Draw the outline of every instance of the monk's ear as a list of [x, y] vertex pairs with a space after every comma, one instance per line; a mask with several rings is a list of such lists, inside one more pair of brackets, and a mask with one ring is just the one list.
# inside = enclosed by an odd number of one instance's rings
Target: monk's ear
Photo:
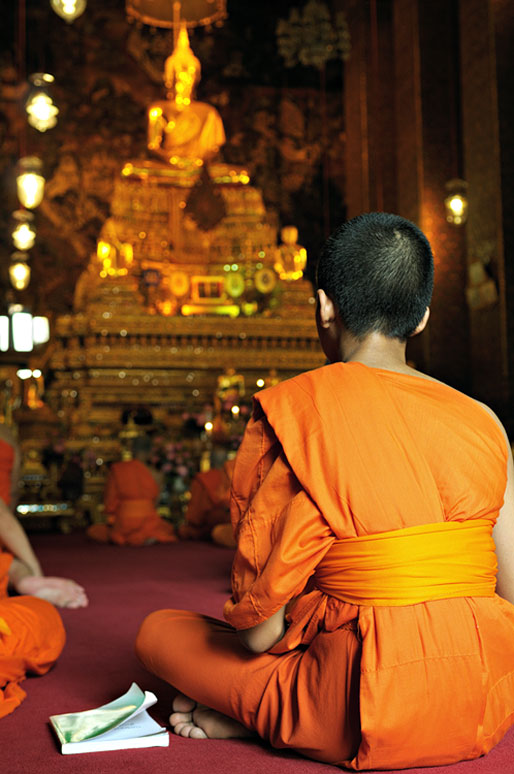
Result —
[[319, 322], [322, 328], [328, 328], [335, 320], [337, 315], [334, 303], [330, 297], [321, 289], [317, 289], [317, 307]]
[[425, 311], [424, 315], [422, 319], [416, 328], [410, 336], [414, 336], [422, 332], [425, 328], [428, 322], [430, 315], [430, 309], [428, 306]]

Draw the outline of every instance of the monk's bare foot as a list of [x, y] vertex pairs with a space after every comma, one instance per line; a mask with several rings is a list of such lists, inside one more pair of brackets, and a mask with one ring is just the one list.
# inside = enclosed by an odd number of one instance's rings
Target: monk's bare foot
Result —
[[199, 705], [188, 697], [179, 693], [173, 701], [173, 712], [170, 716], [170, 724], [175, 734], [196, 739], [207, 739], [247, 738], [253, 736], [252, 732], [234, 720], [222, 714], [203, 705]]
[[26, 576], [15, 583], [16, 590], [19, 594], [35, 596], [50, 602], [58, 607], [67, 608], [75, 608], [86, 607], [88, 604], [88, 599], [84, 589], [78, 584], [71, 580], [62, 578], [41, 576]]

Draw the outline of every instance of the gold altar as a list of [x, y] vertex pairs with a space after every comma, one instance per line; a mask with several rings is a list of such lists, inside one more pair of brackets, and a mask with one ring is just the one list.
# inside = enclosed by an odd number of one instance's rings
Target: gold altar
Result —
[[66, 432], [66, 449], [82, 453], [86, 447], [95, 462], [86, 474], [85, 497], [98, 502], [103, 485], [105, 463], [119, 458], [122, 415], [143, 407], [151, 412], [153, 425], [178, 438], [185, 414], [199, 413], [214, 400], [221, 375], [232, 371], [242, 380], [247, 401], [259, 387], [320, 365], [324, 362], [315, 331], [313, 290], [303, 275], [307, 252], [297, 243], [298, 231], [292, 226], [282, 229], [282, 241], [279, 245], [276, 219], [266, 211], [261, 192], [252, 186], [247, 170], [214, 159], [224, 139], [223, 125], [215, 107], [194, 101], [192, 95], [200, 65], [190, 48], [184, 27], [165, 69], [167, 100], [155, 103], [148, 109], [148, 158], [126, 161], [115, 183], [110, 215], [99, 233], [97, 249], [76, 285], [73, 313], [58, 317], [54, 326], [45, 399]]

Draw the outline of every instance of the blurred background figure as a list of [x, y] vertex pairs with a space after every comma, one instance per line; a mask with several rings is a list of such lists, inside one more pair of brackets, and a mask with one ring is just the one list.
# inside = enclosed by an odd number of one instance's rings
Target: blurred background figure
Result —
[[210, 540], [228, 547], [235, 547], [230, 520], [230, 492], [235, 458], [227, 458], [230, 454], [223, 445], [215, 445], [211, 455], [211, 470], [200, 472], [194, 477], [191, 487], [191, 495], [184, 522], [179, 528], [179, 537], [183, 539], [198, 540]]
[[147, 545], [158, 542], [174, 542], [176, 538], [173, 526], [159, 517], [156, 507], [162, 484], [159, 474], [149, 464], [152, 443], [148, 436], [142, 435], [132, 439], [130, 452], [125, 454], [128, 458], [113, 464], [107, 478], [104, 496], [104, 507], [107, 518], [106, 524], [95, 524], [88, 528], [88, 536], [99, 542], [134, 546]]

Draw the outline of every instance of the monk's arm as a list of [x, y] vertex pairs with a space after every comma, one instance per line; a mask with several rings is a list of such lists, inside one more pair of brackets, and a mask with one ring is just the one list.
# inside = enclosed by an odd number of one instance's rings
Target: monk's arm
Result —
[[238, 631], [239, 638], [243, 645], [249, 650], [254, 653], [263, 653], [275, 645], [285, 635], [285, 612], [286, 606], [284, 605], [280, 610], [264, 621], [250, 628]]
[[493, 538], [495, 543], [498, 563], [497, 585], [496, 590], [498, 594], [510, 602], [514, 604], [514, 468], [511, 449], [508, 444], [507, 483], [503, 505], [493, 531]]
[[496, 414], [485, 404], [480, 404], [495, 421], [501, 430], [504, 437], [507, 450], [507, 480], [503, 504], [493, 530], [493, 537], [495, 545], [498, 565], [496, 592], [509, 602], [514, 603], [514, 467], [511, 447], [509, 439], [503, 426]]
[[0, 540], [10, 553], [24, 564], [28, 568], [32, 575], [38, 576], [42, 575], [41, 567], [27, 537], [26, 533], [21, 525], [4, 503], [0, 499]]

